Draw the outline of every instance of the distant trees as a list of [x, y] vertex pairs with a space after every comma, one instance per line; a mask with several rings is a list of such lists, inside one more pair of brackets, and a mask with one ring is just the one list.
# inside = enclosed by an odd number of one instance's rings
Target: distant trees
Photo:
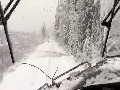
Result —
[[43, 23], [42, 30], [42, 35], [44, 41], [46, 37], [47, 36], [45, 23]]

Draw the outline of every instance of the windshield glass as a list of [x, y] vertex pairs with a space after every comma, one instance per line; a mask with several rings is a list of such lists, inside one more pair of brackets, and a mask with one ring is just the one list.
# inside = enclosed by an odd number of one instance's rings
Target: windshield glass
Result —
[[[60, 90], [64, 90], [66, 88], [65, 90], [69, 90], [74, 87], [78, 85], [82, 87], [94, 84], [103, 84], [113, 82], [119, 82], [119, 76], [120, 72], [119, 68], [120, 58], [119, 60], [120, 53], [119, 48], [120, 50], [119, 43], [120, 37], [119, 33], [120, 17], [119, 18], [120, 13], [119, 10], [114, 17], [111, 22], [111, 26], [109, 26], [108, 23], [102, 26], [101, 21], [102, 23], [112, 8], [114, 4], [114, 0], [53, 0], [1, 0], [1, 7], [2, 7], [0, 15], [0, 60], [0, 90], [39, 90], [47, 88], [51, 88], [52, 90], [55, 88], [60, 88]], [[10, 50], [13, 54], [15, 63], [13, 63], [12, 60]], [[116, 2], [119, 4], [115, 4], [116, 8], [118, 7], [120, 2]], [[107, 21], [112, 17], [112, 13], [111, 15]], [[107, 34], [109, 30], [109, 35]], [[6, 30], [8, 31], [6, 34]], [[106, 26], [108, 25], [108, 28]], [[56, 85], [56, 87], [53, 86]]]

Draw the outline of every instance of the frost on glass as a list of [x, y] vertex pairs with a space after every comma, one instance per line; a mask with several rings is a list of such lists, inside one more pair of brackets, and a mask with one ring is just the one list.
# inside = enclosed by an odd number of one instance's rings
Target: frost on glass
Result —
[[[119, 11], [113, 20], [107, 45], [106, 52], [104, 58], [102, 55], [107, 28], [102, 26], [101, 23], [104, 19], [110, 10], [112, 9], [114, 0], [28, 0], [21, 0], [10, 17], [7, 21], [7, 25], [8, 33], [10, 36], [11, 43], [13, 54], [15, 60], [15, 64], [12, 64], [9, 49], [4, 30], [4, 25], [0, 24], [0, 82], [1, 82], [0, 86], [0, 90], [73, 90], [78, 88], [95, 84], [102, 84], [119, 81], [120, 71], [120, 66], [119, 68], [120, 61], [119, 57], [120, 51], [119, 43], [120, 37], [119, 32], [120, 34], [119, 27], [120, 22]], [[7, 6], [8, 2], [12, 0], [5, 0], [1, 1], [3, 9]], [[5, 16], [7, 15], [17, 0], [14, 0], [8, 10], [4, 15]]]

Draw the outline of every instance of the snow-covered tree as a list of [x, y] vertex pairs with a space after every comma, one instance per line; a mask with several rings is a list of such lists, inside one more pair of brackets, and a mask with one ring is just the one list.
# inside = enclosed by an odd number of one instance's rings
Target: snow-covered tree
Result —
[[47, 32], [46, 34], [46, 28], [45, 23], [43, 23], [42, 30], [42, 36], [44, 41], [46, 37]]
[[[78, 61], [82, 60], [81, 58], [87, 59], [88, 61], [92, 59], [94, 57], [100, 55], [102, 48], [101, 50], [102, 38], [102, 30], [100, 24], [101, 24], [100, 17], [100, 1], [98, 0], [96, 2], [93, 0], [62, 0], [60, 5], [58, 6], [57, 10], [56, 19], [55, 28], [56, 32], [55, 33], [57, 41], [65, 48], [67, 52], [72, 54], [73, 55], [78, 58]], [[85, 58], [86, 57], [88, 58]]]

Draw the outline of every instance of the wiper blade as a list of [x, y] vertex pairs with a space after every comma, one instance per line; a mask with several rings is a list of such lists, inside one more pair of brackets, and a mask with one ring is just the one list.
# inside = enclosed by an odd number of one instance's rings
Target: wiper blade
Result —
[[[114, 8], [111, 9], [111, 10], [107, 15], [105, 18], [102, 23], [102, 26], [107, 26], [104, 24], [113, 12], [113, 9], [115, 9], [115, 8], [118, 4], [120, 0], [117, 0], [114, 4]], [[119, 6], [113, 15], [113, 19], [114, 17], [118, 11], [119, 10]]]
[[87, 63], [88, 65], [88, 62], [84, 62], [76, 66], [65, 72], [54, 78], [53, 80], [57, 80], [59, 78], [72, 71], [84, 64]]

